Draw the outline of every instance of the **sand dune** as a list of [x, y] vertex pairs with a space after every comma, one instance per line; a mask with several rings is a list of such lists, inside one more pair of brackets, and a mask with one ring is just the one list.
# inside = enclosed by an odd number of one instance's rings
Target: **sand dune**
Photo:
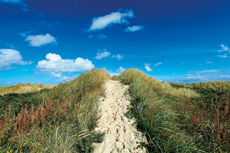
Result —
[[101, 132], [105, 132], [105, 136], [103, 142], [99, 144], [94, 144], [95, 148], [95, 153], [117, 153], [115, 152], [128, 153], [130, 152], [135, 153], [140, 153], [147, 151], [144, 149], [136, 149], [138, 145], [137, 142], [145, 141], [145, 139], [142, 135], [142, 133], [137, 131], [136, 128], [133, 124], [135, 120], [126, 118], [124, 114], [128, 111], [127, 106], [130, 105], [130, 96], [124, 93], [128, 91], [129, 85], [123, 85], [118, 81], [114, 81], [110, 80], [105, 83], [106, 94], [106, 98], [100, 98], [99, 105], [99, 110], [101, 117], [99, 121], [98, 126], [95, 130]]

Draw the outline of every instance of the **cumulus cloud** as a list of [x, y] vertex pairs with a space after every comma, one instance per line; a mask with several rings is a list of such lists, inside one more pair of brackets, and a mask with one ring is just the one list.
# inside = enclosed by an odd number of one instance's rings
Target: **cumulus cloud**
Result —
[[107, 36], [102, 34], [100, 34], [96, 37], [99, 38], [107, 38]]
[[22, 57], [19, 51], [11, 49], [0, 49], [0, 70], [7, 69], [11, 69], [11, 66], [15, 64], [18, 65], [28, 65], [32, 63], [31, 61], [24, 61], [23, 62]]
[[118, 54], [116, 55], [112, 55], [112, 58], [117, 58], [115, 59], [121, 60], [124, 56], [125, 55]]
[[145, 65], [145, 69], [149, 72], [154, 71], [150, 68], [150, 64], [146, 63]]
[[47, 44], [57, 44], [57, 39], [49, 34], [44, 34], [46, 35], [32, 35], [26, 36], [28, 37], [24, 40], [27, 41], [28, 41], [30, 45], [31, 46], [35, 47], [39, 47]]
[[92, 62], [87, 59], [82, 59], [84, 58], [79, 57], [74, 60], [70, 59], [62, 59], [60, 55], [50, 53], [46, 55], [46, 60], [39, 61], [37, 67], [42, 72], [50, 74], [55, 77], [61, 77], [62, 73], [65, 72], [80, 72], [90, 70], [94, 68], [95, 67], [92, 63]]
[[144, 27], [145, 26], [141, 25], [139, 26], [131, 26], [127, 27], [125, 31], [128, 32], [133, 32], [142, 30]]
[[124, 10], [122, 14], [119, 9], [117, 12], [111, 12], [111, 13], [104, 16], [100, 16], [100, 17], [93, 18], [92, 23], [92, 24], [89, 29], [89, 31], [91, 31], [100, 30], [105, 28], [109, 26], [112, 26], [114, 24], [123, 24], [128, 23], [127, 18], [133, 18], [134, 16], [134, 12], [131, 10]]
[[212, 64], [214, 62], [209, 61], [205, 62], [208, 64]]
[[111, 55], [112, 54], [105, 49], [104, 48], [101, 52], [99, 49], [95, 58], [99, 60], [103, 58], [107, 57]]
[[159, 62], [153, 65], [155, 66], [156, 67], [162, 64], [163, 63]]

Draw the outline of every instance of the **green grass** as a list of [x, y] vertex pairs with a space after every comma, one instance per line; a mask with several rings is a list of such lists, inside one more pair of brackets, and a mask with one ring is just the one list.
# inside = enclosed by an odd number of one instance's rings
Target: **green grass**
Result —
[[190, 84], [186, 85], [159, 81], [154, 78], [148, 76], [136, 69], [130, 69], [121, 74], [120, 79], [124, 84], [130, 85], [130, 92], [133, 98], [131, 102], [131, 106], [129, 112], [126, 114], [130, 117], [135, 117], [138, 129], [144, 133], [148, 140], [148, 144], [141, 144], [147, 147], [149, 152], [208, 152], [230, 152], [230, 147], [229, 140], [230, 135], [229, 130], [229, 89], [229, 82], [218, 82], [218, 84], [212, 83], [212, 88], [209, 87], [208, 83], [203, 85], [197, 84]]
[[93, 130], [95, 128], [97, 119], [97, 103], [100, 96], [104, 96], [104, 91], [103, 86], [104, 82], [110, 78], [108, 74], [103, 70], [97, 70], [95, 69], [82, 74], [76, 79], [59, 85], [49, 90], [42, 90], [37, 92], [22, 94], [10, 94], [0, 97], [0, 105], [2, 109], [8, 111], [1, 111], [0, 130], [0, 148], [1, 152], [77, 152], [93, 152], [92, 143], [101, 141], [103, 134], [99, 133], [94, 133]]

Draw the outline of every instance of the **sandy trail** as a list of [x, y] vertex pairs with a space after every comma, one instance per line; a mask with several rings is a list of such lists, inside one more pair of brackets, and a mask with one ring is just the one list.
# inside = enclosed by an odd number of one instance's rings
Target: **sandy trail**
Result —
[[129, 152], [135, 153], [139, 153], [146, 152], [145, 149], [137, 149], [137, 142], [143, 142], [145, 139], [140, 132], [138, 132], [133, 124], [135, 120], [126, 118], [124, 114], [128, 111], [127, 106], [130, 105], [130, 96], [124, 93], [128, 91], [129, 85], [123, 85], [118, 81], [114, 81], [110, 80], [105, 83], [105, 88], [106, 98], [100, 98], [99, 103], [99, 110], [101, 117], [98, 123], [98, 127], [94, 130], [96, 131], [105, 132], [105, 136], [102, 143], [94, 144], [95, 148], [95, 153], [131, 153]]

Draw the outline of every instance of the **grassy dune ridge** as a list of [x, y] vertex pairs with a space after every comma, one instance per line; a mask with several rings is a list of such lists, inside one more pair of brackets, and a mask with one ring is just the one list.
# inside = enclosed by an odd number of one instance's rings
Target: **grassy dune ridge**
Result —
[[168, 83], [160, 81], [146, 75], [142, 72], [136, 69], [129, 69], [120, 75], [120, 80], [124, 83], [130, 85], [130, 92], [133, 98], [128, 116], [137, 118], [136, 119], [138, 129], [144, 133], [148, 140], [148, 144], [140, 144], [143, 146], [147, 147], [149, 152], [224, 152], [230, 152], [230, 144], [229, 95], [230, 90], [229, 86], [229, 82], [214, 82], [195, 84], [191, 84], [183, 85], [185, 84]]
[[9, 93], [21, 93], [34, 92], [39, 91], [43, 89], [50, 89], [56, 86], [54, 85], [49, 85], [37, 84], [23, 83], [19, 83], [21, 84], [17, 84], [12, 86], [4, 86], [0, 87], [0, 95], [2, 95], [2, 96]]
[[[229, 102], [230, 82], [222, 81], [192, 84], [167, 83], [148, 76], [142, 72], [136, 69], [128, 69], [119, 76], [113, 76], [111, 80], [120, 80], [122, 83], [130, 85], [129, 91], [132, 97], [130, 108], [126, 115], [130, 117], [135, 117], [138, 129], [146, 135], [149, 143], [141, 143], [140, 146], [146, 147], [149, 152], [169, 153], [170, 152], [230, 152], [230, 117]], [[80, 75], [79, 77], [73, 80], [48, 89], [43, 89], [43, 87], [37, 91], [24, 92], [20, 91], [23, 84], [13, 87], [9, 87], [5, 92], [3, 96], [0, 95], [0, 152], [65, 152], [93, 152], [92, 143], [101, 141], [103, 137], [103, 133], [96, 133], [92, 131], [96, 127], [97, 117], [97, 103], [100, 96], [105, 96], [103, 85], [106, 80], [110, 79], [109, 74], [104, 70], [93, 69]]]
[[[103, 70], [94, 69], [84, 73], [74, 80], [61, 84], [49, 90], [42, 90], [38, 92], [21, 94], [23, 99], [18, 99], [18, 95], [16, 94], [11, 95], [11, 100], [7, 104], [1, 105], [1, 109], [8, 111], [1, 111], [1, 116], [5, 116], [0, 119], [0, 150], [3, 152], [32, 152], [92, 152], [92, 142], [100, 141], [101, 135], [92, 132], [96, 125], [97, 117], [97, 102], [100, 96], [104, 95], [103, 83], [111, 77]], [[29, 98], [28, 94], [35, 94], [31, 96], [39, 97], [36, 103], [31, 102], [31, 98]], [[21, 108], [17, 107], [12, 114], [12, 111], [18, 103], [23, 103]], [[1, 100], [10, 95], [6, 95], [0, 98], [0, 103], [3, 104]], [[27, 104], [26, 100], [29, 101]]]

